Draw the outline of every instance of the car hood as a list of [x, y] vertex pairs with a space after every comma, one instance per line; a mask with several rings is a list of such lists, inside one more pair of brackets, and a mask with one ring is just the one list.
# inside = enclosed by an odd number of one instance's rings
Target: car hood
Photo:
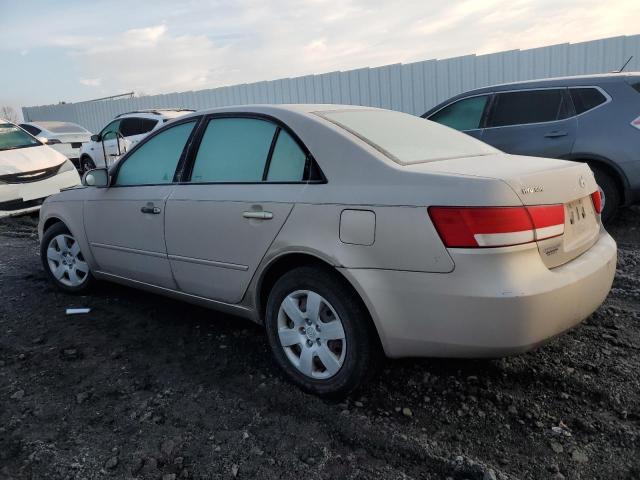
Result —
[[34, 147], [21, 148], [13, 150], [4, 150], [0, 151], [0, 176], [10, 174], [40, 170], [62, 164], [66, 159], [66, 157], [48, 146], [43, 145]]

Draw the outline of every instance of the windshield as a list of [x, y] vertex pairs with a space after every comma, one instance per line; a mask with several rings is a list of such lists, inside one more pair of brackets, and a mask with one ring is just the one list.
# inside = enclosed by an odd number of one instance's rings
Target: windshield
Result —
[[54, 133], [89, 133], [88, 131], [79, 125], [73, 123], [67, 122], [40, 122], [36, 124], [47, 131]]
[[9, 123], [0, 123], [0, 150], [6, 150], [23, 148], [42, 145], [41, 143], [17, 126]]
[[360, 138], [400, 165], [407, 165], [454, 158], [495, 154], [498, 150], [465, 134], [439, 124], [408, 114], [386, 110], [353, 109], [348, 110], [315, 112], [320, 116], [341, 127]]

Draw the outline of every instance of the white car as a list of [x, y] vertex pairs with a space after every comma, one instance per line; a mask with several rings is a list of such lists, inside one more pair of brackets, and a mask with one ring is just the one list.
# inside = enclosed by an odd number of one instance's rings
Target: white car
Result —
[[80, 154], [80, 164], [83, 171], [98, 167], [108, 167], [112, 165], [124, 154], [150, 133], [159, 128], [168, 121], [194, 111], [187, 109], [153, 109], [151, 110], [141, 110], [120, 114], [97, 134], [92, 136], [89, 142], [82, 147]]
[[45, 198], [66, 188], [80, 185], [80, 177], [73, 163], [62, 154], [54, 150], [13, 123], [0, 119], [0, 217], [37, 210]]
[[20, 124], [19, 126], [35, 137], [55, 150], [61, 153], [73, 162], [76, 168], [80, 169], [80, 152], [82, 145], [90, 141], [91, 133], [83, 127], [74, 123], [57, 121], [35, 121]]

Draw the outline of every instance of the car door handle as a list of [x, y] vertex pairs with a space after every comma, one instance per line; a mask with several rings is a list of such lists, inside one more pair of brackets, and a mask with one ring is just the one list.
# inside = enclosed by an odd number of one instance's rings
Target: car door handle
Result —
[[243, 212], [243, 217], [249, 219], [255, 219], [268, 220], [273, 218], [273, 214], [272, 212], [264, 211], [247, 211]]
[[141, 207], [140, 211], [143, 213], [148, 214], [160, 214], [161, 212], [161, 208], [150, 205], [148, 205], [146, 206]]
[[547, 138], [554, 138], [566, 136], [568, 135], [568, 132], [564, 131], [553, 131], [546, 133], [544, 136]]

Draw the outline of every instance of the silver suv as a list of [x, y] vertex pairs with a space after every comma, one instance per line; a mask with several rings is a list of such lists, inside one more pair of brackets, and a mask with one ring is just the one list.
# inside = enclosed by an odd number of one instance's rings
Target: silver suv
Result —
[[606, 222], [612, 218], [619, 206], [640, 202], [640, 72], [546, 79], [491, 86], [463, 93], [444, 102], [425, 113], [423, 117], [467, 133], [507, 153], [574, 160], [589, 163], [604, 194], [605, 202], [602, 218]]

